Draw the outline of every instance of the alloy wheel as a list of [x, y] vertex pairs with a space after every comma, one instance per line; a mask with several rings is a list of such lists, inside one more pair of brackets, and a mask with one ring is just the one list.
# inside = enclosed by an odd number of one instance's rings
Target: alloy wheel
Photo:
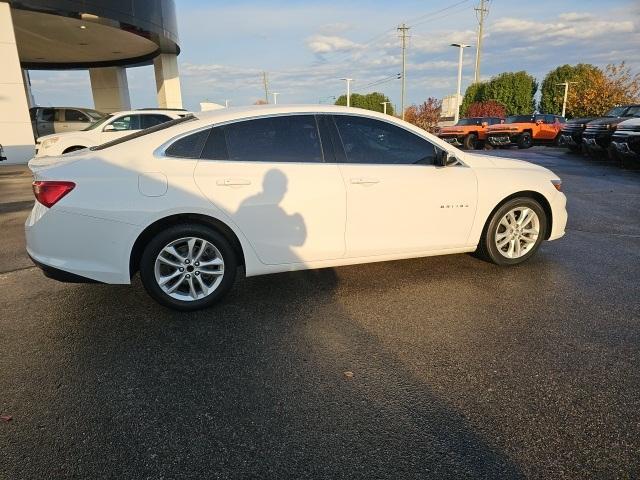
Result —
[[511, 259], [515, 259], [520, 258], [527, 254], [536, 244], [540, 230], [540, 221], [535, 211], [529, 207], [519, 206], [511, 209], [504, 215], [498, 224], [495, 234], [495, 242], [498, 252], [505, 257]]
[[184, 237], [171, 242], [161, 249], [156, 258], [154, 268], [155, 280], [164, 293], [175, 299], [185, 301], [193, 301], [202, 299], [213, 293], [223, 280], [225, 262], [218, 248], [210, 242], [204, 239], [196, 237]]

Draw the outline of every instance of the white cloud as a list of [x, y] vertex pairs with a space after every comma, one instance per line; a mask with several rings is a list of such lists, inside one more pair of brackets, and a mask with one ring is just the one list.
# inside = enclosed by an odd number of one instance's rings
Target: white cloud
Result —
[[307, 46], [314, 54], [325, 54], [335, 52], [347, 52], [356, 50], [362, 47], [360, 45], [350, 40], [340, 36], [320, 35], [313, 35], [307, 39]]

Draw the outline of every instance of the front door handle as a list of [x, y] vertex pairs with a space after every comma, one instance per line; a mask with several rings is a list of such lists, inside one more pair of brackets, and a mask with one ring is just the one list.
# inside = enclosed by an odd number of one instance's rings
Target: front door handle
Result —
[[224, 178], [226, 179], [221, 179], [217, 180], [216, 184], [219, 186], [243, 186], [250, 185], [251, 181], [247, 179], [239, 178]]
[[380, 180], [376, 178], [371, 178], [359, 177], [357, 178], [351, 178], [350, 181], [353, 184], [364, 184], [362, 185], [376, 184], [380, 182]]

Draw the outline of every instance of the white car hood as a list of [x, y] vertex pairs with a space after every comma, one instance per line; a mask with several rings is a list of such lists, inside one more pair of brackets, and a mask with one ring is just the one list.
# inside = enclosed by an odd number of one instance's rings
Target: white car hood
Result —
[[519, 169], [528, 170], [549, 171], [548, 169], [532, 163], [520, 160], [509, 158], [487, 155], [467, 153], [466, 154], [463, 160], [472, 167], [479, 168]]

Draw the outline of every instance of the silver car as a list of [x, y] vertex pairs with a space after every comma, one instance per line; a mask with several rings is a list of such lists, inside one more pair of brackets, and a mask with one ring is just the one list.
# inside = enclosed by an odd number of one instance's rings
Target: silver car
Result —
[[93, 109], [70, 107], [31, 107], [30, 112], [32, 126], [35, 138], [55, 133], [59, 133], [82, 130], [98, 120], [108, 115]]

